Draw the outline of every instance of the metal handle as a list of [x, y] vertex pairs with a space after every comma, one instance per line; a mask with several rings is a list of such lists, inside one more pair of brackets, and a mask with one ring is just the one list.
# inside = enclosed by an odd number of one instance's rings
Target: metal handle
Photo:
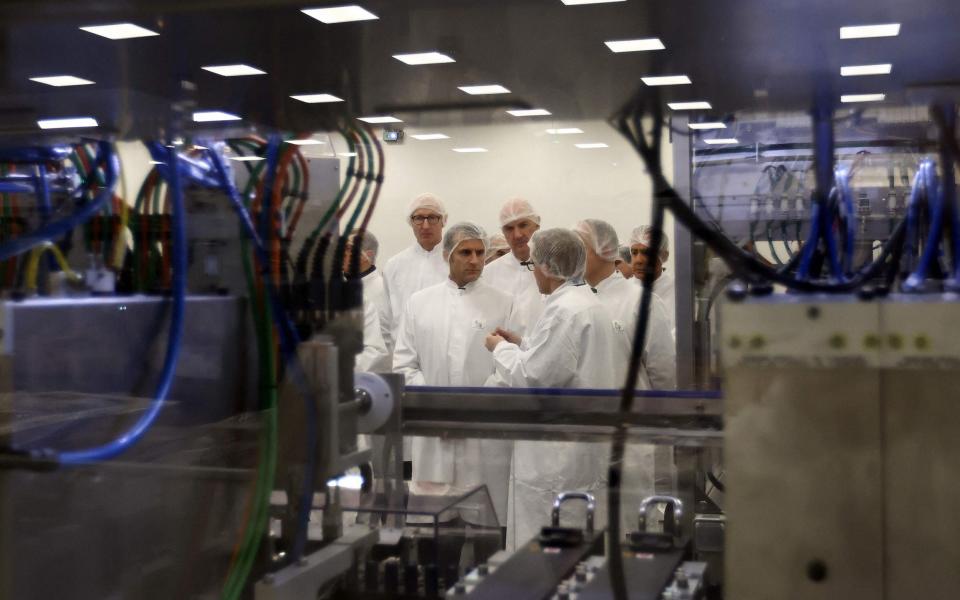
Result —
[[586, 514], [586, 530], [588, 534], [594, 533], [594, 517], [596, 505], [595, 498], [593, 495], [585, 492], [569, 491], [558, 494], [554, 501], [552, 509], [552, 526], [558, 527], [560, 519], [560, 508], [567, 500], [582, 500], [587, 503]]
[[667, 504], [673, 506], [673, 518], [674, 526], [673, 531], [669, 532], [676, 538], [681, 537], [681, 525], [683, 514], [683, 503], [678, 497], [663, 495], [654, 495], [646, 498], [642, 501], [639, 507], [639, 516], [638, 529], [642, 532], [646, 532], [647, 513], [651, 505], [660, 504]]

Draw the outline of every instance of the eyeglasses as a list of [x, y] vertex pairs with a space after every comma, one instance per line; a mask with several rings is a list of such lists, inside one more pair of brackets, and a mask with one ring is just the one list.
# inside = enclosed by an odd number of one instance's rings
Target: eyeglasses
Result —
[[535, 263], [531, 260], [527, 260], [529, 261], [521, 261], [520, 264], [525, 267], [529, 271], [534, 271], [535, 269]]
[[412, 223], [416, 225], [422, 225], [425, 221], [431, 225], [435, 225], [441, 222], [442, 217], [438, 215], [431, 215], [427, 216], [419, 215], [415, 215], [411, 217]]

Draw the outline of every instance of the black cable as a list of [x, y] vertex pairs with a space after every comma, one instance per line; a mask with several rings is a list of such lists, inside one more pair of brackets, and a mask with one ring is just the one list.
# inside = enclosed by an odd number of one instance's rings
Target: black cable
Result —
[[706, 472], [707, 479], [713, 484], [715, 488], [722, 492], [725, 492], [725, 485], [719, 479], [709, 468]]

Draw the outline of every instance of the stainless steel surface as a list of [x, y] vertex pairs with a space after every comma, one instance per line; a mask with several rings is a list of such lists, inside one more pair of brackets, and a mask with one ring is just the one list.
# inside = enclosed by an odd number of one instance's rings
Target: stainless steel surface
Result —
[[678, 538], [682, 537], [683, 531], [682, 524], [684, 517], [683, 503], [678, 497], [663, 495], [656, 495], [645, 498], [641, 503], [638, 509], [638, 530], [642, 532], [647, 530], [647, 516], [648, 512], [652, 506], [663, 505], [670, 505], [673, 510], [673, 530], [665, 533], [670, 533], [674, 538]]
[[560, 527], [560, 513], [562, 505], [567, 502], [573, 500], [581, 500], [586, 502], [586, 509], [585, 513], [586, 523], [586, 533], [591, 536], [594, 531], [594, 518], [596, 510], [596, 501], [594, 495], [584, 492], [569, 491], [558, 494], [554, 501], [551, 511], [551, 523], [553, 527]]
[[[676, 222], [673, 229], [673, 253], [670, 260], [674, 274], [675, 296], [675, 313], [677, 360], [677, 383], [679, 389], [697, 389], [696, 379], [694, 321], [695, 277], [693, 238], [688, 230]], [[673, 158], [673, 186], [682, 198], [691, 198], [691, 167], [692, 159], [691, 136], [682, 134], [671, 135]], [[671, 123], [674, 129], [686, 133], [689, 118], [682, 116], [672, 118]]]
[[300, 563], [290, 565], [261, 579], [254, 586], [254, 600], [300, 600], [317, 597], [318, 593], [327, 585], [340, 577], [356, 563], [357, 557], [363, 550], [371, 548], [376, 542], [380, 531], [364, 526], [354, 525], [347, 529], [343, 536], [324, 548], [305, 557]]
[[[0, 306], [4, 375], [0, 378], [8, 391], [39, 392], [63, 391], [145, 397], [152, 395], [162, 366], [167, 337], [169, 307], [166, 299], [160, 297], [135, 296], [131, 297], [40, 299], [3, 302]], [[253, 408], [256, 369], [251, 366], [255, 357], [244, 299], [226, 296], [189, 296], [186, 305], [183, 343], [180, 358], [170, 395], [171, 411], [186, 422], [211, 422]]]

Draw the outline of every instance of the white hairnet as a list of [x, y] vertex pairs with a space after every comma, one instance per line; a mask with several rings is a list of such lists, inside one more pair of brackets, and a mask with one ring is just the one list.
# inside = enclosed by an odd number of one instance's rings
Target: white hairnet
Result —
[[592, 249], [601, 259], [607, 262], [615, 262], [618, 257], [619, 241], [616, 232], [611, 225], [604, 221], [597, 219], [586, 219], [577, 223], [574, 229], [580, 236], [585, 246]]
[[467, 222], [459, 222], [449, 227], [443, 237], [443, 253], [445, 260], [449, 261], [449, 257], [453, 254], [456, 249], [462, 242], [472, 240], [480, 240], [483, 244], [485, 255], [488, 249], [488, 239], [485, 231], [480, 226]]
[[501, 227], [513, 222], [524, 218], [529, 219], [539, 225], [540, 223], [540, 217], [528, 201], [521, 198], [514, 198], [506, 202], [500, 210], [499, 218]]
[[416, 197], [410, 204], [408, 210], [408, 223], [412, 224], [412, 219], [413, 213], [419, 209], [428, 209], [442, 216], [442, 222], [445, 226], [447, 219], [447, 212], [441, 200], [431, 193], [425, 193]]
[[509, 250], [511, 245], [507, 243], [507, 238], [503, 237], [503, 233], [496, 233], [490, 236], [490, 241], [489, 246], [487, 249], [488, 252], [494, 252], [498, 250]]
[[[649, 247], [652, 234], [652, 227], [648, 226], [641, 226], [634, 229], [631, 234], [630, 245], [639, 244]], [[662, 261], [666, 261], [669, 255], [669, 240], [667, 234], [661, 230], [661, 242], [657, 253]]]
[[570, 230], [561, 228], [554, 228], [535, 232], [531, 239], [531, 259], [551, 276], [564, 280], [577, 280], [582, 278], [585, 269], [586, 259], [586, 253], [584, 245], [577, 234]]
[[628, 263], [632, 263], [632, 257], [631, 250], [629, 246], [624, 245], [619, 247], [619, 256], [620, 260]]
[[[379, 248], [379, 242], [373, 233], [368, 230], [363, 232], [362, 243], [361, 241], [360, 252], [368, 257], [367, 258], [371, 263], [375, 263]], [[351, 244], [354, 244], [360, 230], [354, 230], [350, 235], [350, 240]]]

